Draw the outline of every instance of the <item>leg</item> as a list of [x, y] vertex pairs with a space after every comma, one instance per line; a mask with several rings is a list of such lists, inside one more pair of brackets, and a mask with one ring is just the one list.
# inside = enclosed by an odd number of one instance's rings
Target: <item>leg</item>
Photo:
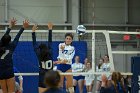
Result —
[[8, 93], [6, 82], [6, 80], [0, 80], [0, 85], [3, 92], [4, 93]]
[[86, 87], [87, 93], [89, 92], [89, 86], [87, 85]]
[[76, 91], [77, 80], [73, 79], [73, 81], [74, 91]]
[[92, 92], [93, 87], [92, 83], [89, 87], [89, 92], [93, 93]]
[[47, 89], [47, 88], [38, 87], [39, 93], [44, 93]]
[[[73, 76], [71, 75], [67, 75], [65, 76], [66, 78], [66, 88], [71, 92], [69, 93], [74, 93], [73, 82], [72, 84], [73, 80]], [[65, 71], [67, 72], [72, 72], [71, 68], [70, 70]]]
[[84, 84], [84, 80], [82, 79], [81, 78], [78, 82], [79, 89], [79, 93], [83, 93]]
[[[63, 88], [64, 80], [64, 75], [61, 75], [61, 78], [60, 82], [59, 87]], [[56, 70], [60, 73], [62, 72], [60, 70]]]
[[96, 93], [99, 93], [101, 85], [101, 81], [98, 81], [97, 79], [96, 86]]
[[6, 79], [7, 86], [8, 90], [8, 93], [14, 93], [15, 91], [15, 77], [13, 77], [9, 79]]

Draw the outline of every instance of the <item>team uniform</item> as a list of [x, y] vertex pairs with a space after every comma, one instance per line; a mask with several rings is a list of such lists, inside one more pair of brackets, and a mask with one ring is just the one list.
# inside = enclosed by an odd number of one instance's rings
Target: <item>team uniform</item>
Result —
[[[6, 47], [5, 45], [6, 51], [0, 58], [0, 80], [7, 79], [14, 77], [13, 62], [12, 57], [13, 59], [13, 53], [18, 43], [20, 37], [24, 30], [24, 28], [21, 28], [20, 30], [12, 42], [10, 42]], [[4, 35], [8, 35], [10, 33], [11, 29], [9, 27]]]
[[[96, 71], [99, 72], [103, 72], [102, 69], [102, 65], [99, 69], [98, 66], [96, 66]], [[97, 75], [97, 80], [100, 81], [101, 81], [101, 75]]]
[[41, 51], [40, 52], [39, 46], [36, 41], [36, 36], [35, 32], [32, 32], [33, 45], [34, 49], [35, 52], [39, 62], [39, 87], [47, 88], [46, 87], [46, 85], [44, 83], [44, 78], [45, 74], [48, 70], [53, 69], [52, 54], [51, 50], [52, 38], [52, 30], [49, 30], [49, 35], [48, 33], [49, 37], [48, 35], [48, 41], [49, 55], [46, 61], [41, 61], [39, 56]]
[[[96, 77], [92, 74], [87, 74], [89, 75], [85, 75], [85, 84], [86, 86], [90, 86], [92, 83], [92, 82], [95, 78]], [[93, 70], [91, 69], [89, 70], [84, 71], [88, 73], [93, 73]]]
[[[79, 72], [83, 72], [84, 68], [85, 68], [84, 64], [80, 63], [73, 63], [72, 66], [72, 72], [74, 73]], [[84, 79], [85, 77], [81, 75], [73, 75], [73, 79], [75, 79], [77, 81], [81, 79]]]
[[[109, 62], [107, 63], [103, 63], [102, 66], [102, 72], [110, 72], [111, 70], [111, 63]], [[110, 74], [106, 74], [106, 75], [109, 81], [111, 79], [111, 75]]]
[[[65, 60], [64, 59], [68, 61], [66, 64], [57, 64], [57, 70], [59, 70], [63, 72], [65, 72], [70, 69], [71, 69], [72, 60], [74, 56], [75, 52], [75, 50], [74, 46], [68, 45], [67, 45], [64, 43], [60, 43], [59, 46], [59, 54], [57, 58], [61, 60]], [[61, 49], [61, 45], [65, 46], [64, 50]]]

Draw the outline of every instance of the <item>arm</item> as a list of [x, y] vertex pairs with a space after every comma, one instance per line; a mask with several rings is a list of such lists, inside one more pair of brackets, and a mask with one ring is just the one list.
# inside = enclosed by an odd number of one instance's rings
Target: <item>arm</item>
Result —
[[57, 58], [59, 62], [60, 60], [61, 62], [62, 57], [63, 59], [64, 54], [62, 53], [63, 49], [62, 51], [61, 46], [65, 46], [61, 44], [63, 43], [60, 43], [58, 47], [58, 51], [59, 53]]
[[15, 47], [16, 47], [20, 37], [26, 27], [27, 28], [29, 26], [29, 22], [30, 21], [26, 20], [24, 21], [23, 22], [23, 26], [18, 33], [12, 43], [13, 43], [15, 49]]
[[15, 45], [13, 46], [17, 46], [17, 44], [22, 33], [23, 33], [24, 29], [25, 28], [21, 28], [20, 30], [14, 39], [12, 43]]
[[35, 32], [38, 28], [37, 25], [34, 25], [32, 28], [32, 39], [33, 43], [32, 41], [34, 49], [37, 54], [37, 50], [38, 46], [36, 40], [36, 36]]
[[52, 29], [53, 25], [50, 21], [48, 24], [49, 35], [48, 33], [48, 45], [49, 49], [51, 49], [52, 39]]
[[23, 77], [21, 75], [17, 78], [19, 79], [19, 84], [20, 92], [22, 93], [23, 91]]
[[10, 23], [8, 28], [7, 29], [6, 33], [3, 35], [8, 35], [10, 32], [12, 27], [15, 26], [17, 20], [14, 18], [10, 20]]

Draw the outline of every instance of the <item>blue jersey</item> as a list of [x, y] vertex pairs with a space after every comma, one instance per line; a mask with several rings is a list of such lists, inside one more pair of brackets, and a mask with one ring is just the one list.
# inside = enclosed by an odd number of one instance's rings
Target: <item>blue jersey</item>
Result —
[[[6, 51], [0, 58], [0, 72], [5, 69], [6, 70], [8, 69], [6, 68], [13, 69], [13, 60], [12, 59], [13, 53], [18, 43], [19, 39], [21, 35], [24, 30], [24, 28], [21, 28], [20, 30], [12, 42], [10, 42], [6, 47], [5, 45]], [[10, 33], [11, 29], [9, 27], [4, 35], [8, 35]]]

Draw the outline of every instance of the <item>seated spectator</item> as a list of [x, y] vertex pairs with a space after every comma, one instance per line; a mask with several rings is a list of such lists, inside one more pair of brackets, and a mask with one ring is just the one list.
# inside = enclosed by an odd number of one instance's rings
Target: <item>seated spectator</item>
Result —
[[89, 73], [88, 75], [85, 75], [85, 83], [87, 91], [87, 93], [92, 93], [93, 86], [94, 82], [94, 78], [95, 78], [93, 74], [90, 74], [91, 73], [93, 73], [92, 66], [91, 62], [87, 62], [85, 68], [86, 66], [85, 71], [85, 72]]
[[45, 79], [45, 84], [46, 84], [48, 89], [43, 93], [64, 93], [64, 91], [63, 90], [59, 88], [60, 80], [60, 75], [58, 71], [49, 70], [45, 75], [44, 81]]
[[[76, 90], [76, 85], [78, 84], [79, 89], [79, 93], [83, 93], [84, 83], [84, 79], [86, 78], [82, 75], [73, 75], [73, 84], [75, 92]], [[83, 72], [84, 68], [84, 64], [80, 63], [80, 57], [79, 56], [75, 56], [75, 63], [72, 64], [72, 72], [75, 73], [79, 72]]]

